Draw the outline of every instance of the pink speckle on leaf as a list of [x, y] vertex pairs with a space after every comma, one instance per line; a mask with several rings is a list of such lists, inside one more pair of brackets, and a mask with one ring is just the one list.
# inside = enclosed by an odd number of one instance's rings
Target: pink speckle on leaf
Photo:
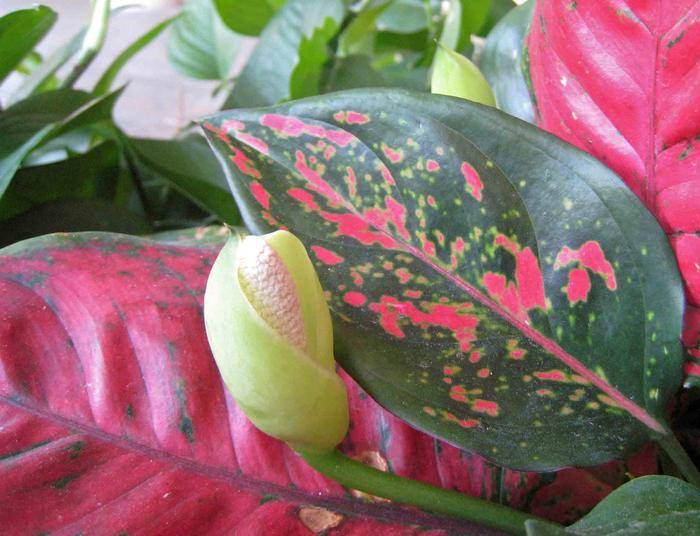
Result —
[[482, 201], [482, 191], [484, 187], [479, 175], [473, 167], [468, 162], [463, 162], [461, 166], [461, 171], [465, 179], [467, 186], [467, 192], [478, 201]]
[[344, 260], [344, 258], [332, 251], [320, 246], [311, 246], [311, 249], [320, 261], [328, 265], [334, 265], [342, 263]]
[[365, 304], [367, 299], [365, 295], [359, 292], [353, 291], [349, 291], [344, 294], [343, 298], [345, 302], [355, 307], [359, 307]]
[[252, 181], [250, 184], [250, 189], [252, 194], [259, 204], [266, 209], [270, 209], [270, 195], [264, 187], [257, 181]]

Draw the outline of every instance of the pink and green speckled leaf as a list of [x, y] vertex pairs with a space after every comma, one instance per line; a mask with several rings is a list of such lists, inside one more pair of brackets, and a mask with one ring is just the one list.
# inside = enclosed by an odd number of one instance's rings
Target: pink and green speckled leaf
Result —
[[457, 99], [386, 90], [359, 90], [294, 102], [273, 108], [224, 112], [205, 120], [204, 129], [228, 172], [232, 188], [249, 227], [258, 233], [285, 226], [298, 235], [313, 255], [334, 316], [340, 362], [381, 404], [416, 426], [461, 447], [472, 449], [506, 466], [536, 470], [599, 463], [628, 454], [653, 435], [665, 433], [664, 405], [680, 382], [682, 289], [671, 251], [658, 224], [618, 178], [596, 160], [548, 134], [495, 110]]
[[656, 217], [669, 236], [685, 284], [687, 305], [683, 339], [690, 358], [685, 365], [688, 384], [700, 385], [700, 209], [700, 107], [697, 102], [700, 89], [700, 3], [696, 0], [618, 1], [601, 8], [596, 3], [562, 0], [538, 1], [527, 43], [530, 84], [541, 127], [592, 154], [611, 167], [639, 197]]
[[[367, 503], [313, 471], [282, 443], [260, 433], [248, 421], [224, 389], [206, 342], [201, 305], [208, 272], [223, 238], [219, 228], [194, 231], [188, 239], [170, 232], [157, 237], [170, 243], [109, 234], [57, 235], [30, 240], [0, 251], [0, 517], [2, 535], [99, 533], [185, 535], [205, 533], [331, 535], [396, 534], [495, 534], [475, 526], [397, 508], [385, 502]], [[625, 465], [616, 462], [593, 470], [566, 470], [544, 475], [521, 473], [493, 466], [481, 457], [456, 449], [415, 430], [379, 407], [357, 384], [343, 374], [348, 388], [352, 426], [340, 449], [350, 456], [400, 475], [510, 505], [559, 522], [574, 522], [631, 475], [642, 475], [656, 470], [643, 452]]]

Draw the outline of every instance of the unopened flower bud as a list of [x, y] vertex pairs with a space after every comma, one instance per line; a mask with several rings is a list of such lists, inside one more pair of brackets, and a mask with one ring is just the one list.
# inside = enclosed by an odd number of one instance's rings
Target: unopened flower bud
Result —
[[204, 309], [206, 329], [212, 352], [225, 383], [239, 406], [258, 428], [298, 449], [317, 451], [331, 450], [342, 440], [348, 430], [348, 409], [346, 388], [335, 370], [331, 318], [317, 275], [302, 243], [288, 231], [278, 231], [264, 236], [231, 237], [220, 253], [211, 271], [206, 289]]

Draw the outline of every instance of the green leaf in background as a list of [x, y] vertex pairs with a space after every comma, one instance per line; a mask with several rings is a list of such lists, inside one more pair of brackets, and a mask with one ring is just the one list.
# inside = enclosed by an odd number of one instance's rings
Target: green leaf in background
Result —
[[86, 153], [51, 164], [27, 167], [19, 170], [0, 202], [0, 221], [17, 215], [37, 205], [66, 198], [93, 198], [101, 195], [112, 188], [116, 183], [119, 170], [119, 152], [115, 143], [107, 141]]
[[303, 240], [315, 260], [334, 315], [340, 363], [378, 402], [419, 428], [513, 468], [543, 470], [572, 465], [592, 465], [628, 455], [651, 437], [669, 433], [663, 418], [667, 401], [680, 384], [682, 359], [679, 343], [683, 300], [681, 283], [670, 247], [657, 222], [617, 177], [594, 158], [539, 129], [492, 108], [459, 99], [392, 90], [374, 89], [338, 93], [260, 110], [236, 110], [210, 117], [204, 125], [210, 141], [230, 173], [236, 198], [248, 228], [259, 234], [283, 225]]
[[0, 83], [19, 65], [24, 57], [31, 52], [36, 45], [52, 27], [57, 17], [56, 12], [45, 6], [38, 6], [31, 8], [12, 12], [0, 18]]
[[[260, 106], [272, 104], [290, 98], [292, 76], [307, 59], [300, 55], [300, 49], [305, 38], [311, 38], [318, 27], [329, 28], [328, 18], [337, 29], [340, 25], [347, 11], [344, 0], [288, 0], [282, 8], [276, 13], [260, 36], [259, 41], [248, 62], [238, 77], [232, 92], [224, 105], [225, 108]], [[309, 87], [305, 93], [317, 93], [319, 88]], [[310, 49], [315, 52], [318, 48], [314, 46]]]
[[328, 43], [338, 31], [338, 23], [328, 16], [322, 25], [315, 28], [310, 37], [302, 36], [301, 42], [299, 46], [299, 61], [292, 72], [289, 84], [290, 98], [295, 99], [314, 95], [320, 92], [322, 69], [329, 57], [328, 52]]
[[394, 0], [388, 8], [378, 15], [376, 22], [376, 29], [383, 32], [387, 32], [403, 34], [412, 34], [426, 29], [428, 25], [428, 11], [426, 8], [426, 3], [422, 0]]
[[230, 74], [231, 68], [244, 38], [228, 29], [222, 22], [210, 0], [187, 0], [182, 12], [174, 22], [168, 45], [168, 56], [171, 63], [182, 74], [198, 79], [211, 80], [225, 80]]
[[[461, 28], [458, 41], [455, 46], [449, 47], [456, 50], [461, 50], [470, 44], [470, 36], [473, 34], [479, 35], [486, 22], [490, 12], [491, 6], [491, 0], [458, 0], [461, 7]], [[455, 0], [450, 0], [453, 4]]]
[[481, 35], [487, 35], [491, 30], [515, 5], [515, 0], [490, 0], [490, 9], [485, 22], [482, 26], [480, 32]]
[[436, 53], [431, 81], [431, 93], [459, 97], [490, 106], [495, 106], [494, 96], [488, 83], [478, 68], [466, 57], [440, 44]]
[[242, 35], [255, 36], [259, 35], [276, 12], [284, 4], [285, 0], [212, 0], [223, 22], [234, 31]]
[[497, 107], [507, 113], [534, 124], [535, 120], [532, 102], [522, 69], [522, 63], [525, 37], [529, 29], [535, 4], [535, 0], [530, 0], [524, 4], [513, 8], [489, 33], [481, 59], [480, 66], [493, 91]]
[[615, 490], [582, 519], [565, 529], [560, 528], [535, 520], [526, 521], [527, 536], [606, 536], [611, 535], [622, 536], [695, 536], [700, 533], [700, 490], [684, 481], [668, 476], [648, 476], [635, 479]]
[[170, 184], [201, 207], [213, 214], [223, 222], [232, 225], [240, 222], [240, 217], [235, 203], [229, 194], [226, 179], [218, 163], [201, 136], [191, 136], [180, 140], [129, 139], [127, 143], [134, 152], [139, 165], [146, 168], [164, 181]]
[[384, 0], [367, 4], [351, 21], [343, 31], [338, 39], [337, 55], [342, 58], [352, 55], [362, 55], [371, 56], [374, 50], [374, 44], [376, 36], [375, 30], [377, 17], [390, 6], [390, 0]]
[[0, 114], [0, 130], [3, 134], [0, 138], [0, 198], [6, 189], [15, 172], [29, 152], [33, 150], [52, 130], [55, 126], [90, 101], [90, 97], [87, 93], [70, 90], [63, 90], [40, 94], [20, 102]]
[[325, 85], [324, 92], [329, 92], [350, 89], [372, 87], [381, 87], [389, 85], [380, 72], [374, 68], [370, 57], [365, 55], [351, 55], [346, 57], [337, 59], [334, 63], [327, 77]]
[[41, 64], [34, 69], [30, 75], [26, 77], [12, 94], [7, 98], [6, 105], [12, 105], [28, 97], [32, 94], [43, 90], [56, 89], [52, 84], [57, 84], [55, 73], [78, 52], [85, 36], [86, 28], [84, 28], [61, 46], [53, 50], [53, 52], [47, 56]]
[[122, 51], [103, 74], [95, 85], [92, 93], [97, 96], [105, 94], [109, 91], [117, 76], [126, 63], [157, 37], [176, 19], [173, 17], [160, 22]]
[[105, 231], [127, 234], [145, 234], [150, 232], [151, 228], [141, 216], [132, 212], [125, 208], [116, 206], [109, 202], [100, 200], [80, 199], [65, 199], [35, 206], [28, 211], [2, 222], [0, 229], [0, 248], [39, 235], [59, 232]]

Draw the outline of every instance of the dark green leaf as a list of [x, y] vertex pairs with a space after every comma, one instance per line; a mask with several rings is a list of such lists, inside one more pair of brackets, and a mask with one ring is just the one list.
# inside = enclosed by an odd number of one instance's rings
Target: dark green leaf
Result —
[[111, 189], [116, 182], [119, 154], [116, 144], [110, 142], [98, 146], [87, 153], [52, 164], [28, 167], [19, 170], [0, 202], [0, 220], [7, 219], [27, 210], [36, 205], [65, 198], [91, 198]]
[[531, 98], [522, 70], [522, 55], [524, 48], [524, 40], [529, 29], [535, 4], [535, 0], [530, 0], [524, 4], [513, 9], [492, 29], [488, 36], [480, 64], [481, 70], [488, 81], [494, 94], [498, 108], [519, 118], [534, 124], [535, 120]]
[[52, 27], [57, 17], [56, 13], [44, 5], [12, 12], [0, 18], [0, 67], [0, 83], [18, 66], [24, 57], [32, 51], [35, 46]]
[[338, 93], [259, 111], [230, 111], [211, 118], [204, 124], [211, 143], [227, 166], [246, 225], [257, 233], [283, 224], [302, 238], [314, 257], [335, 318], [340, 363], [382, 404], [417, 427], [511, 467], [539, 470], [571, 465], [591, 465], [628, 454], [654, 435], [666, 433], [663, 415], [668, 398], [680, 384], [682, 359], [679, 345], [683, 296], [673, 255], [657, 222], [617, 177], [597, 160], [539, 129], [492, 108], [457, 99], [392, 90], [375, 89]]
[[55, 73], [71, 58], [77, 53], [84, 38], [86, 30], [84, 28], [63, 45], [57, 48], [35, 69], [32, 72], [7, 99], [8, 106], [14, 104], [28, 97], [37, 91], [56, 89], [50, 86], [55, 78]]
[[284, 4], [284, 0], [258, 0], [254, 1], [246, 0], [212, 0], [223, 22], [234, 31], [240, 34], [253, 36], [257, 36], [262, 32], [266, 25], [278, 9]]
[[122, 51], [103, 74], [95, 85], [93, 91], [93, 95], [102, 95], [108, 92], [120, 71], [128, 61], [161, 34], [175, 19], [174, 17], [160, 22]]
[[0, 248], [25, 239], [50, 233], [60, 232], [105, 231], [129, 234], [144, 234], [150, 232], [150, 227], [141, 217], [121, 207], [117, 207], [108, 202], [96, 200], [76, 199], [56, 201], [36, 206], [24, 213], [4, 221], [0, 229]]
[[40, 94], [20, 102], [0, 114], [0, 167], [0, 197], [2, 196], [15, 172], [27, 155], [44, 140], [57, 124], [89, 102], [90, 97], [87, 93], [71, 90], [63, 90]]
[[[59, 140], [79, 130], [110, 118], [115, 101], [121, 93], [121, 90], [96, 98], [85, 92], [74, 90], [56, 90], [35, 95], [22, 101], [0, 114], [0, 131], [3, 135], [0, 139], [0, 199], [10, 183], [15, 172], [30, 153], [50, 140], [54, 140], [54, 146], [45, 148], [47, 152], [70, 147], [76, 140], [69, 138], [65, 144]], [[80, 136], [89, 144], [90, 133]], [[39, 159], [39, 163], [45, 163], [46, 159]]]
[[615, 490], [582, 519], [565, 529], [560, 529], [539, 521], [531, 520], [526, 522], [527, 536], [605, 536], [609, 535], [622, 536], [695, 536], [700, 533], [700, 490], [684, 481], [669, 476], [647, 476], [635, 479]]
[[234, 33], [224, 26], [210, 0], [188, 0], [181, 14], [174, 23], [168, 46], [168, 53], [169, 59], [173, 66], [184, 75], [199, 79], [224, 80], [229, 76], [233, 62], [241, 46], [243, 38]]
[[[276, 13], [261, 35], [260, 39], [247, 64], [238, 77], [233, 90], [224, 107], [247, 107], [273, 104], [289, 98], [291, 94], [291, 82], [293, 74], [307, 59], [299, 55], [303, 39], [312, 37], [317, 28], [333, 24], [338, 28], [347, 10], [343, 0], [290, 0]], [[311, 87], [306, 89], [306, 93], [317, 93], [319, 89]]]
[[203, 208], [213, 214], [222, 221], [231, 225], [239, 222], [240, 219], [236, 205], [229, 195], [225, 177], [214, 156], [200, 136], [193, 136], [179, 140], [129, 139], [128, 143], [135, 153], [140, 165], [145, 167]]

